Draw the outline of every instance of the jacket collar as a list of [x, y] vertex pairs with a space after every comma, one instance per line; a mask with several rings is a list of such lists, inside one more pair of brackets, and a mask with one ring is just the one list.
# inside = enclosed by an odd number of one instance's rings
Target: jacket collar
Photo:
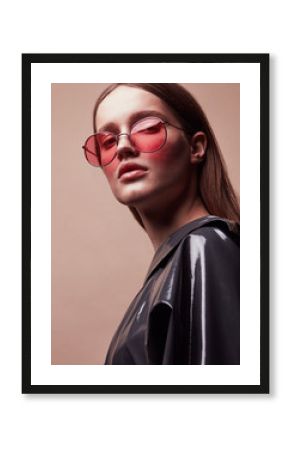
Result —
[[145, 279], [144, 284], [161, 262], [173, 249], [175, 249], [182, 239], [191, 232], [208, 224], [209, 222], [213, 226], [213, 222], [224, 224], [226, 224], [230, 231], [229, 225], [229, 221], [220, 217], [212, 215], [210, 215], [194, 220], [184, 225], [171, 234], [158, 248], [155, 253], [150, 265], [147, 273]]

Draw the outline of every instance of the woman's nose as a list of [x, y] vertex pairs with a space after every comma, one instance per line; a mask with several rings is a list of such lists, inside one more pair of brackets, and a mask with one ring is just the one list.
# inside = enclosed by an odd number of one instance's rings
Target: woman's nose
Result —
[[129, 135], [124, 133], [124, 134], [119, 135], [119, 138], [117, 144], [117, 155], [118, 157], [123, 156], [129, 154], [138, 154], [138, 152], [131, 143]]

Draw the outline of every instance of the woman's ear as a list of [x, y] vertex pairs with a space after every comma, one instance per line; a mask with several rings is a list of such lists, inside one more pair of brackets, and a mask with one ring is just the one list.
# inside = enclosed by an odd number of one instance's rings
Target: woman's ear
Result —
[[196, 164], [202, 162], [204, 159], [206, 154], [207, 144], [207, 137], [204, 132], [199, 131], [192, 136], [191, 143], [191, 162]]

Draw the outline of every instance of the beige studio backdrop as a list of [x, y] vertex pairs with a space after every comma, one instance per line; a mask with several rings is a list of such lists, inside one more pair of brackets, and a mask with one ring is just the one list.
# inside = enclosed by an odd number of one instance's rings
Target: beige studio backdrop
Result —
[[[145, 233], [135, 220], [127, 207], [118, 203], [113, 196], [101, 170], [86, 163], [82, 148], [86, 138], [93, 133], [92, 122], [93, 107], [98, 96], [108, 84], [52, 84], [52, 267], [52, 341], [51, 364], [103, 364], [108, 346], [115, 330], [129, 304], [133, 299], [141, 286], [153, 255], [153, 248]], [[201, 104], [212, 126], [227, 164], [230, 177], [236, 191], [239, 195], [240, 103], [240, 84], [186, 84], [182, 85], [191, 92]]]

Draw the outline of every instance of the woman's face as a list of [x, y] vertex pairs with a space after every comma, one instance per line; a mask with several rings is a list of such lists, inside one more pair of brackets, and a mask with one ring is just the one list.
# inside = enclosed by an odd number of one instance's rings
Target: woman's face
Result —
[[[176, 200], [182, 195], [192, 182], [193, 168], [191, 153], [191, 147], [183, 131], [167, 125], [167, 140], [161, 149], [153, 153], [141, 153], [132, 146], [127, 135], [119, 136], [117, 155], [109, 165], [103, 167], [103, 171], [117, 200], [125, 205], [143, 208], [159, 207], [171, 199]], [[116, 134], [123, 133], [130, 133], [131, 126], [146, 115], [143, 111], [148, 111], [148, 116], [157, 116], [178, 127], [182, 127], [168, 106], [158, 97], [151, 93], [135, 87], [119, 86], [106, 97], [99, 106], [96, 117], [97, 131], [109, 131]], [[129, 163], [141, 165], [141, 170], [132, 170], [120, 176], [120, 170]], [[137, 113], [143, 114], [139, 118]]]

